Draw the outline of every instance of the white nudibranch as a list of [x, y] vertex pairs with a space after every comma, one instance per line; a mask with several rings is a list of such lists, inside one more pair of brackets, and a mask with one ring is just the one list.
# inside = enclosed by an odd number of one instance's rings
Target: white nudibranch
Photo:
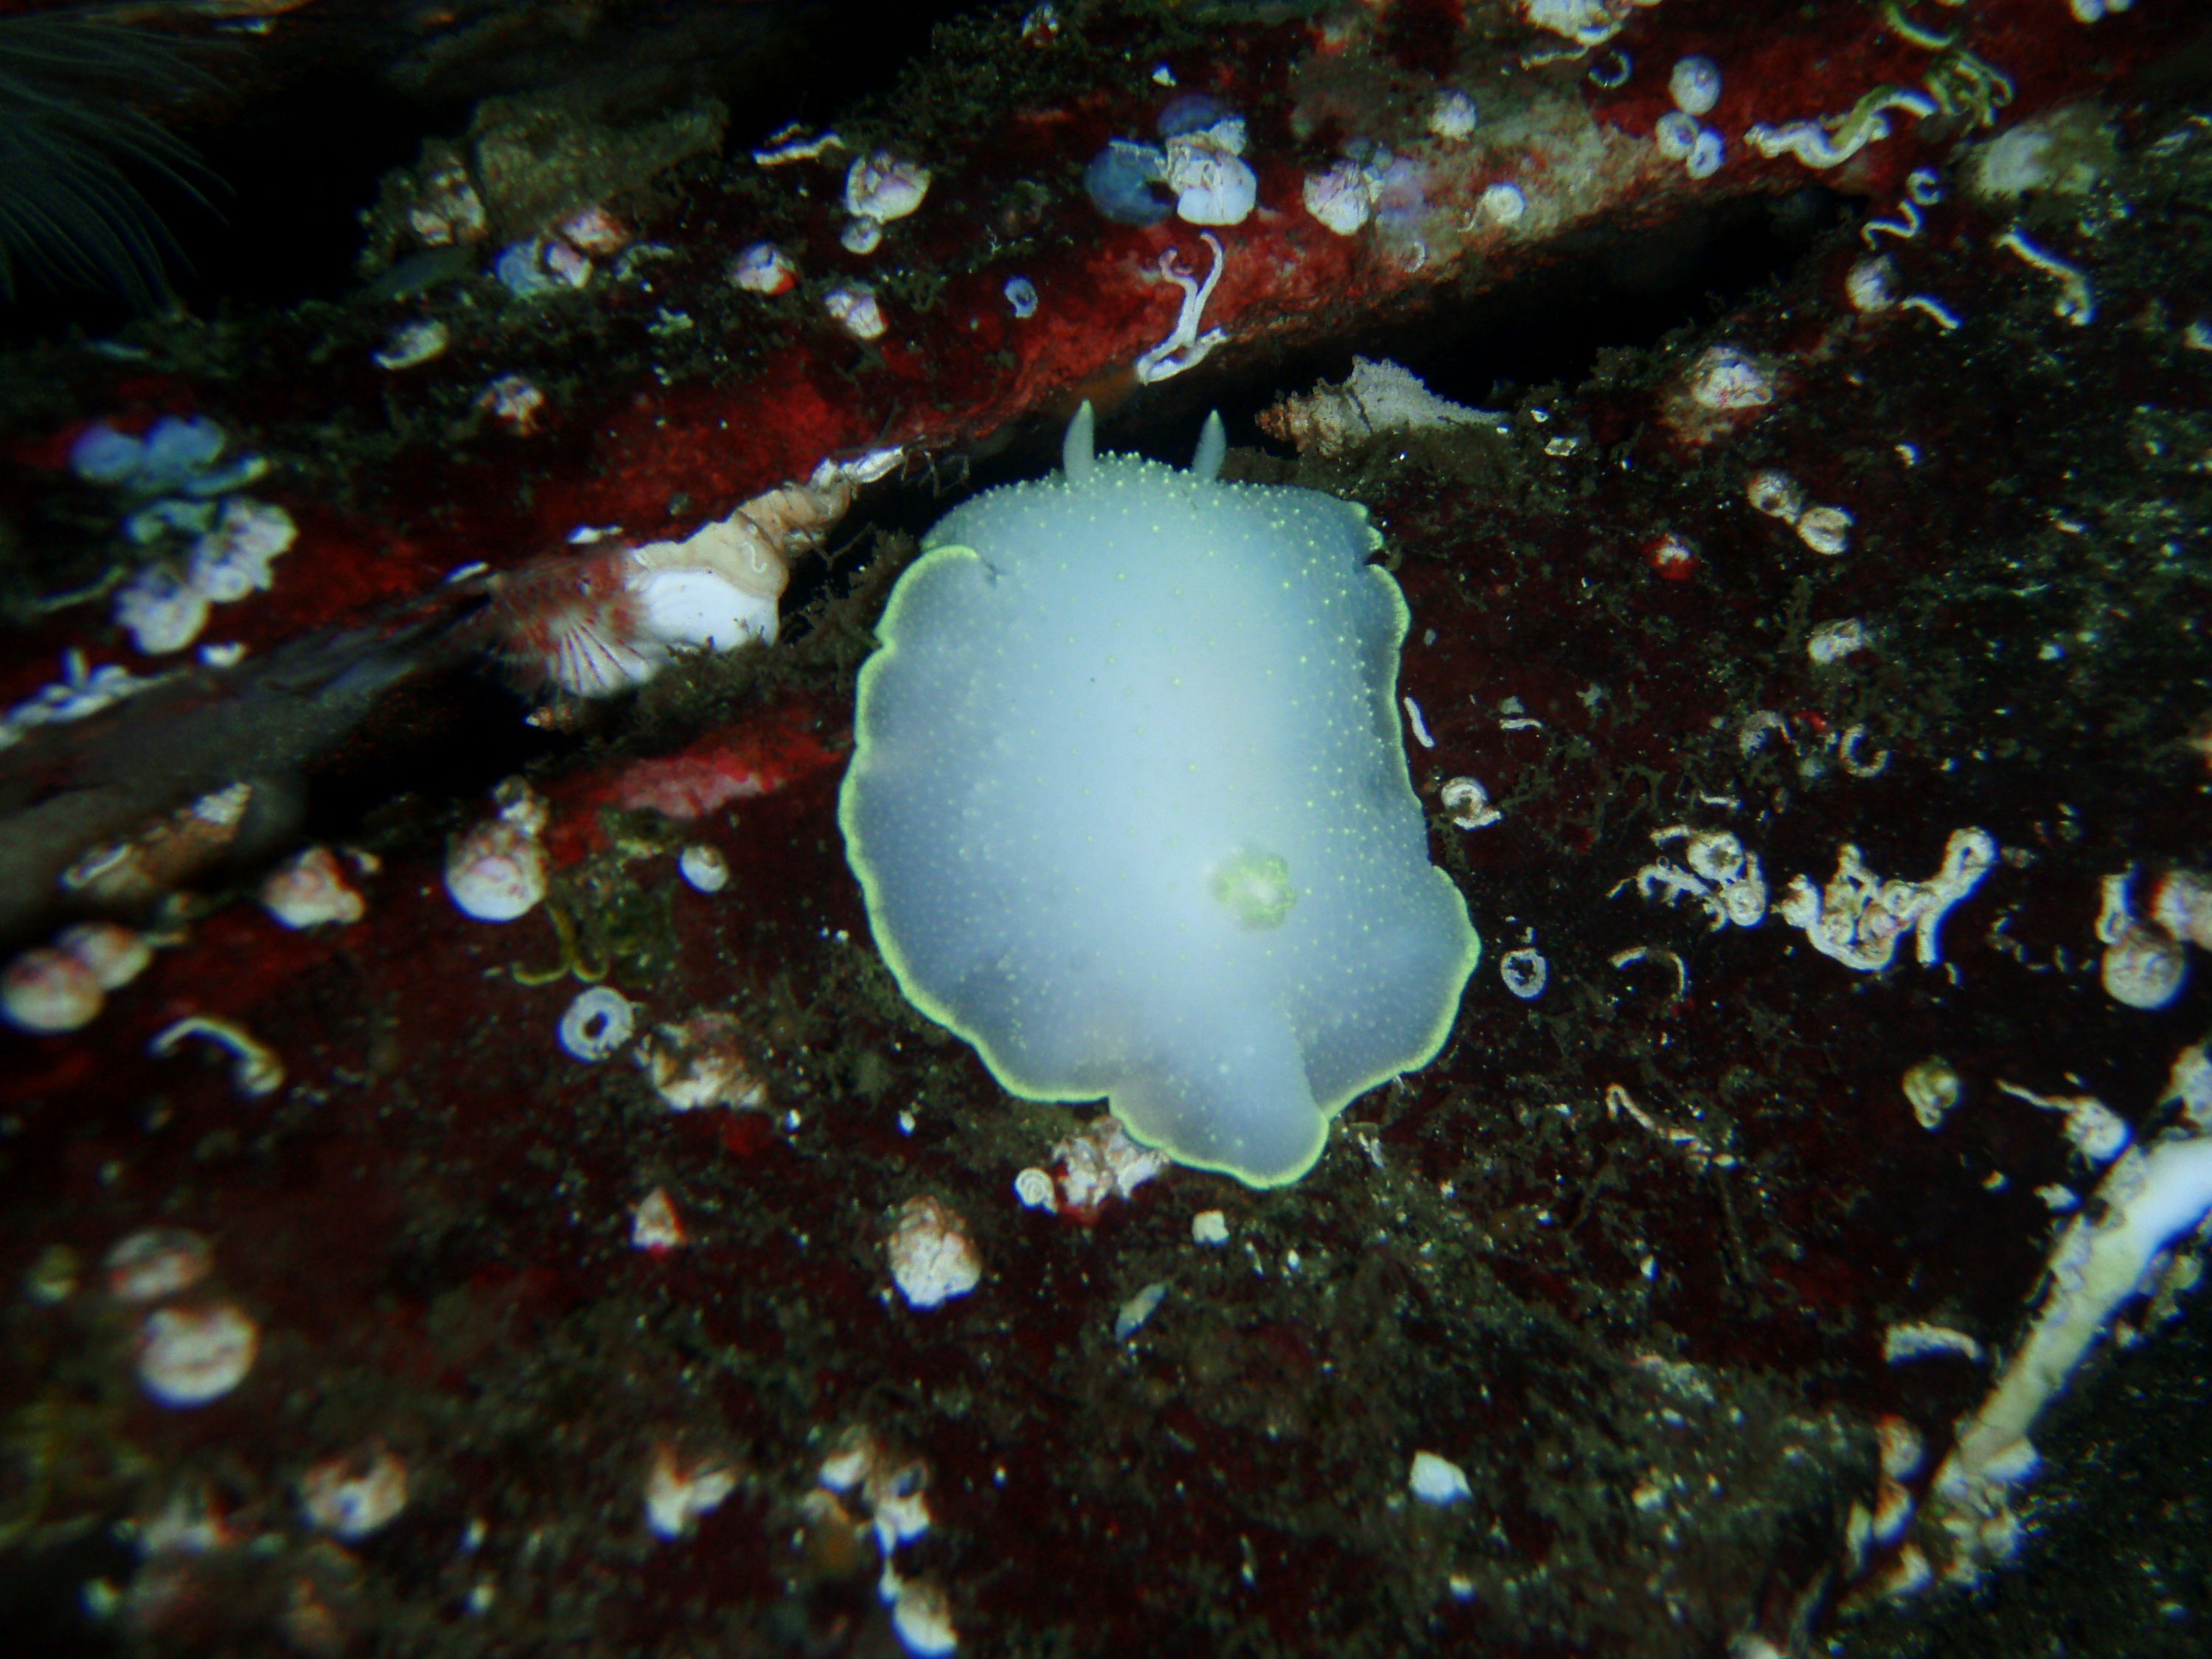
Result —
[[878, 944], [907, 995], [926, 1013], [973, 1043], [1006, 1089], [1029, 1100], [1107, 1100], [1133, 1139], [1176, 1160], [1267, 1188], [1297, 1180], [1321, 1156], [1329, 1121], [1358, 1095], [1432, 1059], [1445, 1042], [1480, 949], [1459, 890], [1428, 860], [1427, 826], [1409, 780], [1393, 682], [1410, 615], [1395, 580], [1368, 561], [1379, 542], [1363, 509], [1310, 489], [1219, 483], [1226, 436], [1210, 419], [1191, 471], [1094, 452], [1088, 404], [1068, 429], [1061, 477], [984, 492], [939, 522], [894, 591], [858, 686], [854, 756], [842, 791], [839, 818]]

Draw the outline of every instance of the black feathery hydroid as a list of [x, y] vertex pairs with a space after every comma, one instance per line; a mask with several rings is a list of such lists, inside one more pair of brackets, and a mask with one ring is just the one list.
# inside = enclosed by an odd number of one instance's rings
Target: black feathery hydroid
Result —
[[189, 90], [203, 80], [178, 43], [79, 12], [0, 19], [0, 299], [14, 299], [20, 277], [36, 277], [50, 286], [105, 289], [140, 309], [149, 309], [169, 295], [168, 262], [178, 256], [175, 242], [134, 179], [157, 182], [204, 204], [203, 188], [213, 179], [193, 151], [143, 111], [143, 104]]

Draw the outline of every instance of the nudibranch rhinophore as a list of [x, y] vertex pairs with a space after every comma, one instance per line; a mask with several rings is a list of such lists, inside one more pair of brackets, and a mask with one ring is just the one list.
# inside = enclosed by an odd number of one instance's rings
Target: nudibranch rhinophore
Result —
[[1009, 1092], [1036, 1101], [1105, 1098], [1133, 1137], [1182, 1163], [1267, 1188], [1296, 1181], [1317, 1161], [1332, 1118], [1359, 1093], [1431, 1060], [1443, 1045], [1480, 948], [1461, 893], [1428, 859], [1425, 819], [1412, 787], [1393, 696], [1409, 612], [1395, 580], [1367, 560], [1381, 543], [1361, 507], [1304, 489], [1220, 483], [1224, 432], [1212, 417], [1188, 472], [1138, 458], [1095, 455], [1089, 405], [1070, 424], [1060, 477], [984, 491], [941, 520], [896, 586], [859, 679], [854, 757], [841, 792], [840, 822], [878, 945], [904, 992], [923, 1012], [970, 1042]]

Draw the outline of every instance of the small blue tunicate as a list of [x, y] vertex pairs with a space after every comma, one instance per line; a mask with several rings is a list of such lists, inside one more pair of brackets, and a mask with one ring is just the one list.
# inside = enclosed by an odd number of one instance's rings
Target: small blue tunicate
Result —
[[1700, 127], [1689, 155], [1686, 159], [1686, 170], [1692, 179], [1705, 179], [1718, 172], [1725, 161], [1726, 146], [1723, 136], [1714, 129]]
[[155, 423], [146, 436], [142, 465], [137, 482], [149, 490], [184, 489], [204, 494], [207, 480], [204, 470], [216, 459], [226, 442], [225, 434], [216, 422], [202, 416], [185, 420], [166, 416]]
[[1699, 55], [1685, 56], [1675, 64], [1669, 76], [1669, 93], [1679, 109], [1694, 117], [1708, 113], [1717, 102], [1722, 87], [1722, 75], [1719, 67], [1711, 58]]
[[1009, 279], [1004, 285], [1004, 295], [1014, 316], [1018, 319], [1026, 319], [1036, 313], [1039, 301], [1039, 295], [1034, 284], [1026, 276], [1016, 276]]
[[139, 440], [122, 434], [104, 421], [94, 423], [79, 437], [70, 451], [70, 467], [78, 477], [87, 482], [108, 485], [118, 484], [133, 477], [144, 464], [144, 444]]
[[1655, 128], [1655, 139], [1661, 152], [1671, 159], [1686, 160], [1694, 147], [1700, 128], [1693, 117], [1678, 110], [1669, 112], [1659, 118]]
[[1165, 156], [1151, 146], [1115, 138], [1091, 161], [1085, 173], [1085, 188], [1096, 207], [1110, 221], [1136, 226], [1149, 226], [1164, 220], [1173, 210], [1173, 199], [1159, 185], [1165, 174]]
[[513, 243], [501, 252], [495, 264], [495, 276], [515, 297], [527, 299], [546, 294], [561, 286], [559, 280], [547, 268], [544, 258], [548, 246], [544, 239], [533, 238]]
[[1156, 130], [1163, 140], [1205, 131], [1231, 117], [1234, 112], [1218, 100], [1202, 94], [1186, 94], [1170, 101], [1157, 118]]

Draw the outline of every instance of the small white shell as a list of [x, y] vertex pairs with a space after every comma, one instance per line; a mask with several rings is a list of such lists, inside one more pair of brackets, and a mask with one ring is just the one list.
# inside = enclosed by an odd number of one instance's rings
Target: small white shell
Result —
[[574, 1000], [559, 1023], [559, 1041], [562, 1048], [574, 1058], [586, 1063], [596, 1063], [613, 1054], [629, 1041], [635, 1026], [635, 1006], [611, 987], [601, 985], [588, 988]]
[[679, 854], [678, 866], [683, 878], [697, 891], [705, 894], [717, 893], [726, 888], [730, 879], [730, 871], [726, 860], [718, 848], [704, 843], [694, 843], [684, 847]]
[[1025, 1207], [1037, 1209], [1055, 1208], [1055, 1183], [1048, 1172], [1041, 1168], [1029, 1167], [1018, 1171], [1013, 1184], [1016, 1198]]

